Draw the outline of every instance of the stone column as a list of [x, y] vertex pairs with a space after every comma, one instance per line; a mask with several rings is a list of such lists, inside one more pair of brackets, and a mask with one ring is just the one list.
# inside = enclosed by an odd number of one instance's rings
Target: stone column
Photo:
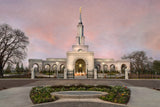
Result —
[[60, 67], [59, 66], [59, 62], [56, 62], [57, 67], [56, 70], [56, 77], [59, 78], [58, 76], [58, 72]]
[[117, 64], [117, 70], [119, 73], [123, 73], [121, 71], [121, 64]]
[[97, 69], [94, 69], [94, 79], [97, 79]]
[[67, 79], [67, 69], [64, 69], [64, 79]]
[[33, 66], [31, 69], [31, 79], [35, 79], [35, 74]]
[[125, 70], [125, 79], [128, 79], [128, 70]]

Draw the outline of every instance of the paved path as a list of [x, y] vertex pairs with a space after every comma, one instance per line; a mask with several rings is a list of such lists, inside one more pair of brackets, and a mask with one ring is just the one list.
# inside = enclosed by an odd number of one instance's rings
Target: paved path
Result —
[[155, 90], [143, 87], [129, 87], [131, 90], [131, 95], [130, 100], [128, 104], [129, 107], [160, 107], [160, 91]]
[[121, 106], [110, 104], [104, 103], [90, 102], [77, 102], [79, 103], [75, 102], [67, 102], [63, 103], [52, 103], [45, 105], [47, 104], [36, 106], [34, 107], [124, 107], [126, 106]]
[[[32, 86], [45, 85], [66, 85], [77, 84], [96, 85], [124, 85], [129, 86], [129, 87], [131, 90], [131, 97], [129, 102], [127, 105], [127, 106], [132, 107], [160, 107], [160, 91], [157, 91], [149, 88], [160, 88], [160, 80], [115, 80], [61, 80], [55, 79], [57, 80], [46, 79], [42, 79], [40, 80], [32, 81], [28, 80], [14, 80], [14, 82], [11, 80], [0, 80], [0, 83], [5, 83], [10, 87], [9, 83], [12, 81], [11, 83], [18, 83], [18, 81], [21, 81], [20, 83], [22, 83], [18, 85], [23, 87], [12, 88], [3, 90], [0, 91], [0, 107], [29, 107], [33, 106], [33, 105], [29, 97], [29, 94]], [[112, 107], [120, 107], [124, 105], [117, 105], [110, 103], [94, 102], [90, 100], [87, 101], [89, 102], [81, 101], [82, 102], [76, 101], [71, 101], [71, 99], [69, 103], [67, 98], [67, 102], [63, 102], [64, 100], [60, 102], [44, 103], [46, 104], [38, 105], [34, 105], [37, 107], [62, 107], [70, 106], [71, 107], [105, 107], [103, 106]], [[26, 81], [23, 83], [22, 81]]]
[[23, 86], [30, 83], [33, 83], [37, 80], [25, 79], [0, 79], [0, 90], [14, 87], [18, 87]]
[[31, 107], [31, 105], [33, 105], [30, 99], [29, 95], [31, 88], [32, 87], [18, 87], [16, 88], [12, 88], [0, 91], [0, 107]]
[[134, 79], [127, 80], [121, 79], [96, 79], [98, 80], [92, 79], [81, 79], [83, 80], [75, 79], [68, 79], [66, 80], [62, 79], [46, 78], [44, 79], [37, 79], [33, 80], [29, 79], [0, 79], [0, 90], [2, 89], [14, 87], [27, 86], [31, 86], [48, 85], [65, 85], [78, 84], [95, 85], [117, 85], [134, 86], [144, 87], [155, 88], [159, 88], [160, 90], [160, 79], [155, 80], [157, 79], [152, 80], [150, 79], [146, 80], [148, 79], [143, 80], [141, 79], [142, 80]]
[[34, 107], [127, 107], [126, 105], [122, 104], [116, 104], [109, 102], [103, 101], [97, 98], [83, 99], [73, 99], [63, 98], [61, 99], [51, 103], [46, 103], [39, 105], [39, 104], [37, 105], [32, 106]]
[[[15, 88], [12, 88], [0, 91], [0, 106], [3, 107], [29, 107], [33, 106], [33, 105], [29, 97], [29, 93], [31, 89], [31, 87], [19, 87]], [[131, 97], [129, 102], [127, 105], [129, 107], [159, 107], [160, 99], [160, 91], [155, 90], [143, 87], [129, 87], [131, 90]], [[35, 107], [64, 107], [68, 106], [73, 107], [105, 107], [103, 106], [112, 107], [124, 107], [125, 105], [119, 105], [111, 103], [105, 103], [99, 99], [85, 99], [87, 100], [81, 99], [82, 100], [78, 99], [77, 101], [68, 99], [65, 99], [61, 100], [56, 101], [58, 102], [47, 103], [40, 105], [35, 105]]]
[[[154, 80], [150, 79], [131, 79], [129, 80], [119, 80], [122, 82], [130, 85], [131, 86], [145, 87], [151, 88], [155, 88], [160, 89], [160, 79], [152, 79]], [[117, 79], [117, 81], [118, 81], [118, 80]]]
[[43, 80], [39, 80], [35, 82], [25, 85], [28, 86], [33, 86], [48, 85], [54, 86], [57, 85], [72, 85], [76, 84], [76, 85], [80, 84], [87, 85], [109, 85], [107, 86], [114, 85], [118, 85], [122, 86], [123, 85], [127, 86], [131, 86], [131, 85], [122, 81], [118, 80], [112, 80], [100, 79], [94, 80], [96, 79], [66, 79], [68, 80], [62, 79], [54, 79], [56, 80], [50, 79], [41, 79]]

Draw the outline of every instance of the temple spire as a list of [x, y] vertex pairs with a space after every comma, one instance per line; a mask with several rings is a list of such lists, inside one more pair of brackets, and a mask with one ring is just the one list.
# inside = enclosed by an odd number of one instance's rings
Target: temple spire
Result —
[[80, 16], [79, 23], [82, 23], [81, 12], [82, 7], [79, 8]]
[[83, 32], [84, 32], [84, 27], [82, 22], [81, 13], [81, 6], [79, 9], [80, 14], [79, 21], [79, 22], [77, 26], [77, 37], [76, 35], [77, 41], [77, 45], [84, 45], [84, 41], [85, 43], [84, 39], [85, 39]]

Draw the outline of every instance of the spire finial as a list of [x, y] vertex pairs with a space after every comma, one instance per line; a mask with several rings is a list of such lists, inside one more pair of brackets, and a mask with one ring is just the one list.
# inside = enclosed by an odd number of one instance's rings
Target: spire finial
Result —
[[79, 8], [80, 14], [80, 23], [82, 23], [81, 12], [82, 7]]
[[81, 11], [82, 7], [79, 8], [80, 13], [81, 15]]

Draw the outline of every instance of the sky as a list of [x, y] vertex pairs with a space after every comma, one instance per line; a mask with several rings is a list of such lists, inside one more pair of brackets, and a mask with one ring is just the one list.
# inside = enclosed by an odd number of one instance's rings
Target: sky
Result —
[[113, 58], [118, 61], [123, 55], [128, 54], [134, 51], [145, 51], [149, 57], [160, 60], [160, 0], [0, 0], [0, 24], [6, 23], [15, 28], [22, 30], [29, 38], [30, 43], [28, 47], [27, 56], [26, 60], [24, 62], [27, 66], [28, 59], [32, 59], [61, 58], [66, 58], [66, 52], [72, 50], [72, 45], [76, 43], [77, 26], [79, 19], [79, 8], [82, 7], [82, 19], [84, 26], [85, 43], [89, 46], [89, 50], [94, 52], [95, 58]]

